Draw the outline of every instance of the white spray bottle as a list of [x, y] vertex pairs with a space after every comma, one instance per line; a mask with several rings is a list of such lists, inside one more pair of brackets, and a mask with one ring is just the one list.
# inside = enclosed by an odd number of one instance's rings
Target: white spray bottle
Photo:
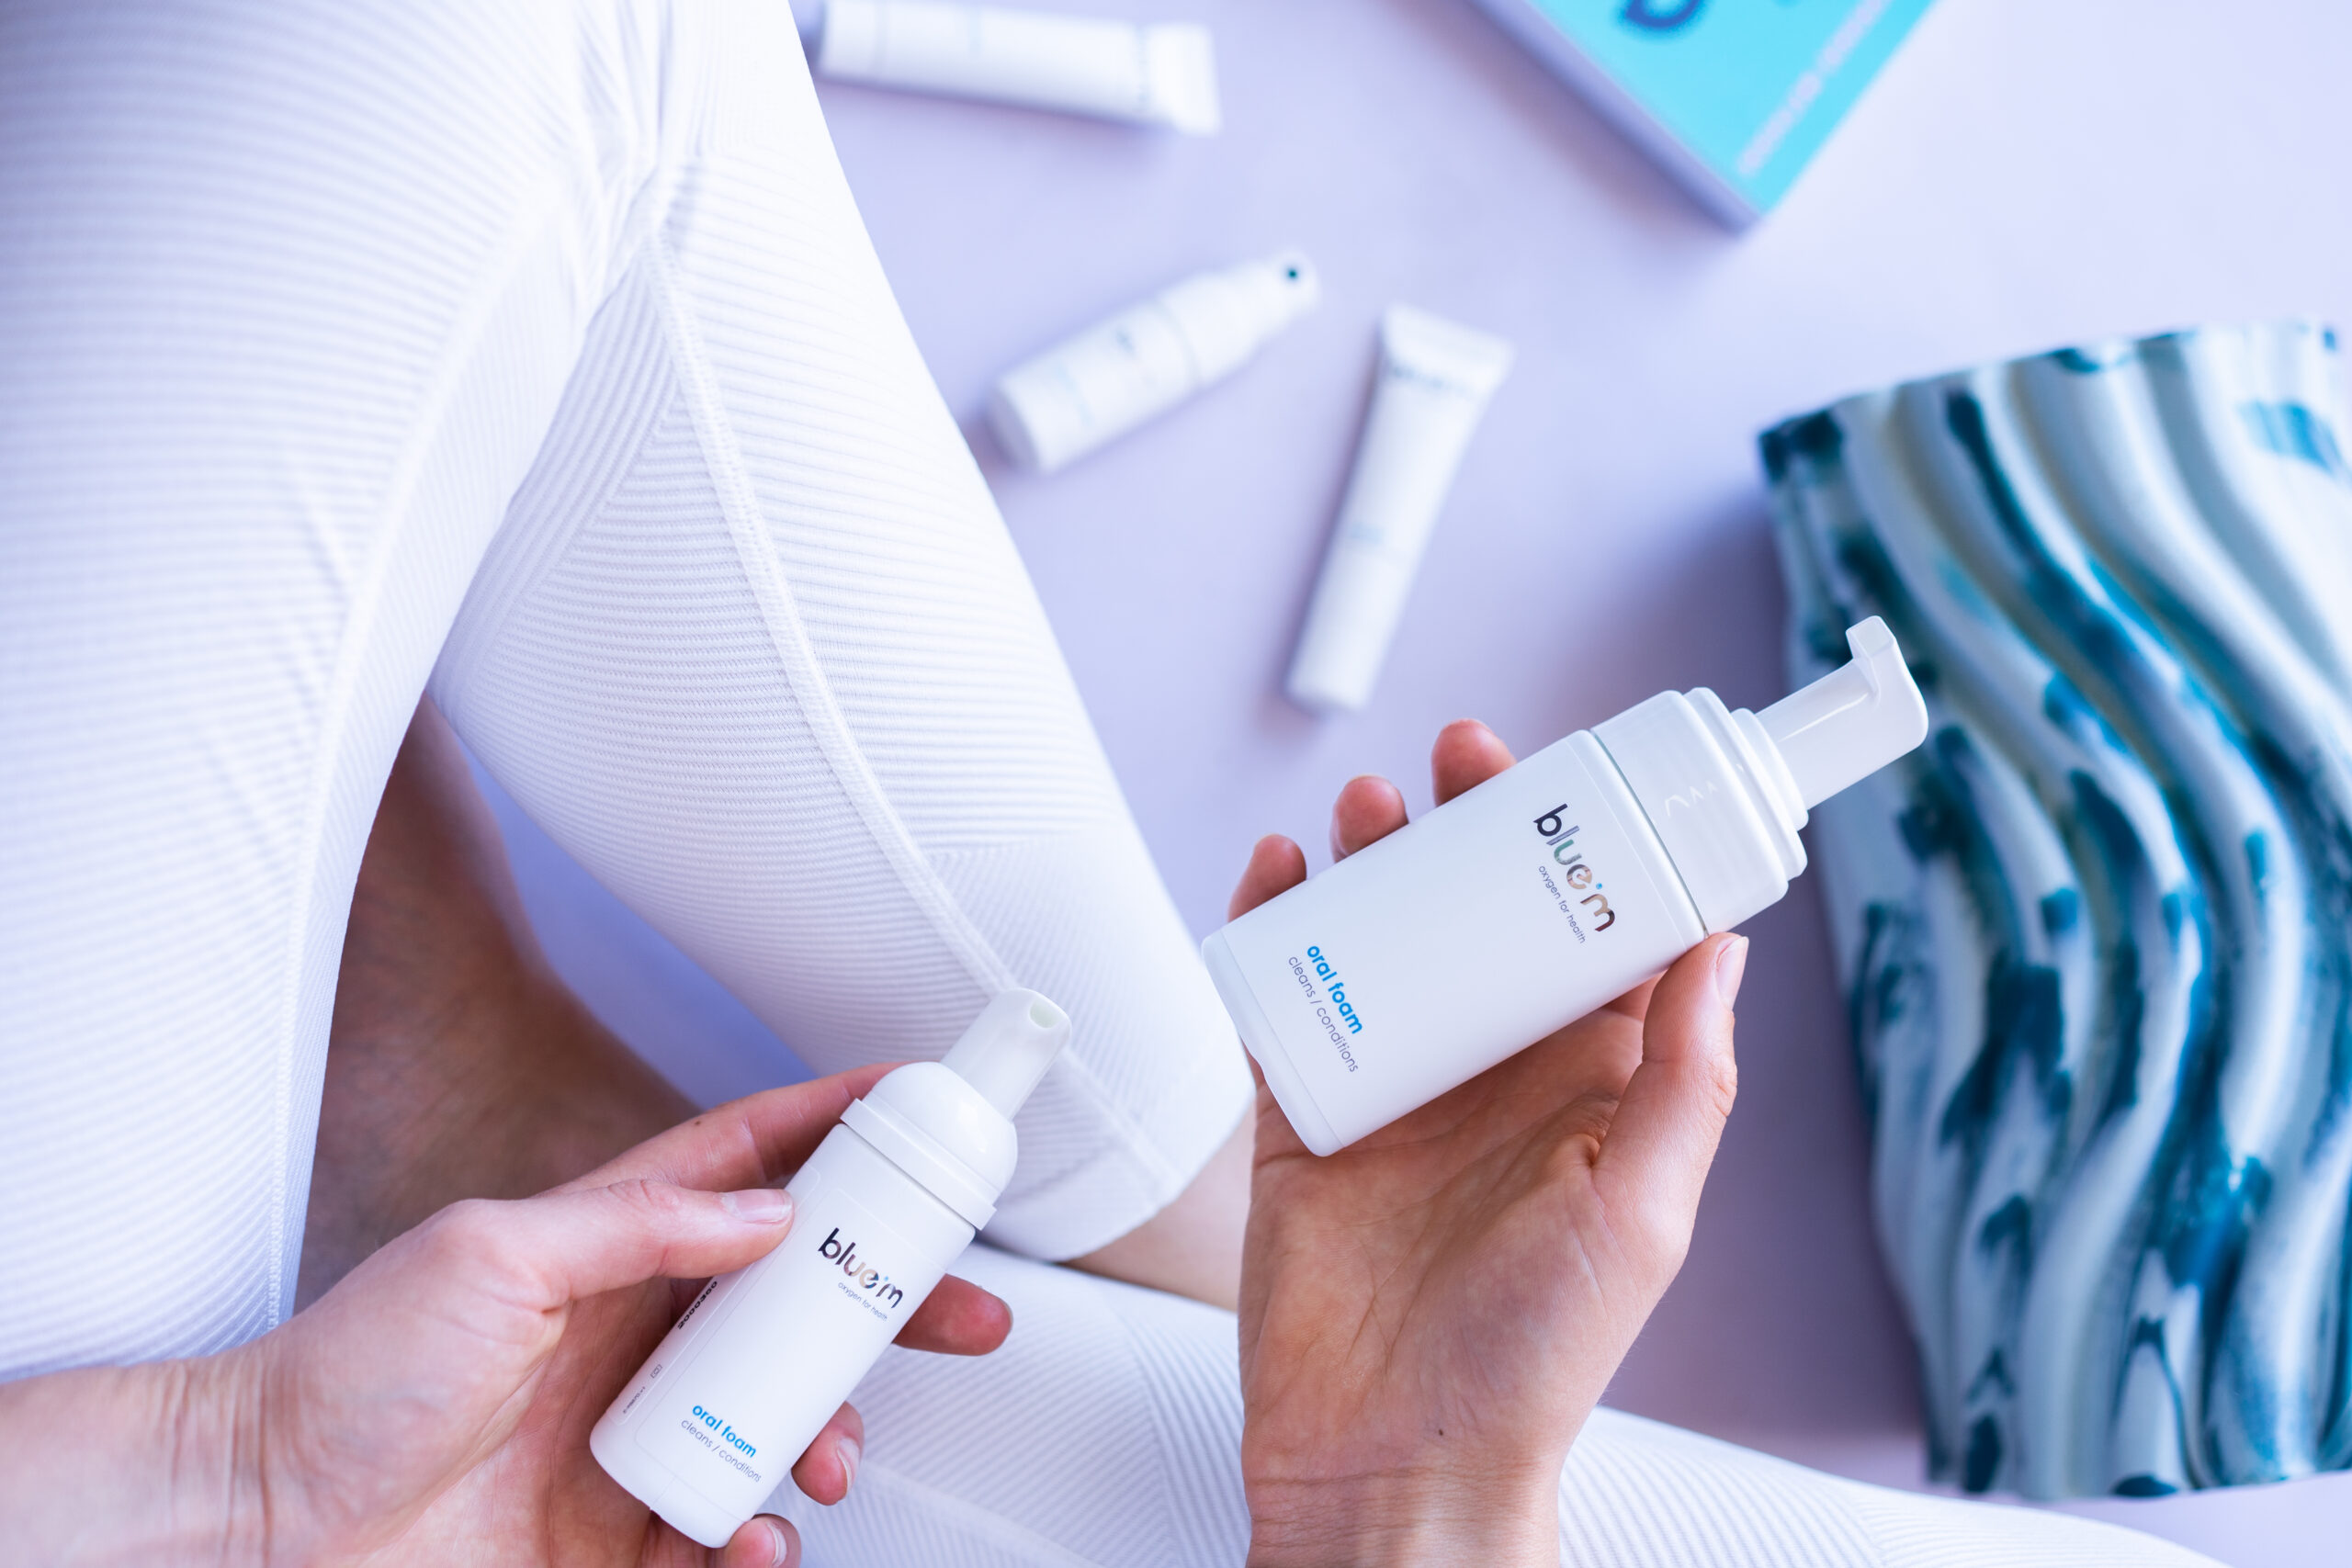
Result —
[[1193, 275], [1027, 360], [1001, 378], [990, 396], [988, 418], [1005, 452], [1023, 468], [1050, 474], [1235, 372], [1319, 300], [1319, 283], [1312, 265], [1295, 251]]
[[675, 1528], [705, 1546], [720, 1547], [752, 1516], [989, 1218], [1015, 1166], [1017, 1144], [1012, 1119], [1069, 1036], [1069, 1020], [1037, 992], [1015, 990], [998, 995], [940, 1062], [910, 1064], [888, 1074], [851, 1107], [786, 1187], [796, 1204], [790, 1233], [771, 1255], [711, 1281], [594, 1427], [590, 1450], [607, 1473]]
[[1711, 690], [1662, 694], [1589, 730], [1573, 734], [1211, 934], [1203, 947], [1209, 972], [1271, 1089], [1307, 1147], [1326, 1156], [1428, 1102], [1661, 971], [1710, 933], [1733, 928], [1780, 899], [1806, 863], [1798, 834], [1813, 807], [1916, 748], [1927, 737], [1928, 713], [1890, 630], [1875, 616], [1849, 630], [1852, 661], [1763, 711], [1728, 711]]

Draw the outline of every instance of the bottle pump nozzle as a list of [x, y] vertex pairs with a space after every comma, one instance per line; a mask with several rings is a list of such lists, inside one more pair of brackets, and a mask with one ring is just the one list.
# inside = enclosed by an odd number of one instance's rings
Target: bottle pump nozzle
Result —
[[1008, 1120], [1020, 1109], [1069, 1036], [1069, 1018], [1049, 999], [1034, 991], [1013, 988], [993, 998], [941, 1062], [976, 1089]]
[[1848, 629], [1848, 639], [1853, 657], [1849, 662], [1761, 711], [1757, 719], [1779, 749], [1808, 810], [1917, 747], [1928, 734], [1927, 710], [1893, 635], [1882, 618], [1873, 616]]

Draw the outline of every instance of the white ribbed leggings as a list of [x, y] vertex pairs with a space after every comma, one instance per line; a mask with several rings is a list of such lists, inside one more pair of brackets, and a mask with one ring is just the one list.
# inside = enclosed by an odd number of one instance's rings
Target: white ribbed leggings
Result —
[[[1075, 1045], [1022, 1118], [1023, 1170], [990, 1238], [1037, 1258], [1080, 1254], [1132, 1227], [1182, 1188], [1242, 1113], [1248, 1082], [1229, 1032], [1134, 829], [1005, 532], [893, 304], [829, 146], [783, 0], [69, 0], [0, 6], [0, 1376], [220, 1348], [268, 1328], [291, 1299], [341, 933], [374, 807], [410, 714], [427, 684], [480, 759], [552, 835], [822, 1069], [938, 1049], [1003, 984], [1044, 989], [1080, 1021]], [[854, 1502], [805, 1521], [816, 1561], [867, 1564], [1237, 1562], [1244, 1546], [1231, 1318], [989, 1249], [971, 1270], [1014, 1302], [1020, 1327], [1006, 1351], [970, 1364], [894, 1354], [862, 1393], [873, 1441]], [[1599, 1563], [2152, 1562], [2165, 1548], [2075, 1521], [1901, 1497], [1606, 1414], [1586, 1432], [1562, 1486], [1563, 1560]]]

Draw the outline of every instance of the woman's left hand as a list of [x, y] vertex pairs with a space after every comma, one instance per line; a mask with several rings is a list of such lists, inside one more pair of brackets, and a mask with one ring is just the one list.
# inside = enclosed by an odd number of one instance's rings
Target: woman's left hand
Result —
[[[1252, 1564], [1551, 1563], [1558, 1562], [1557, 1487], [1567, 1449], [1683, 1258], [1706, 1173], [1735, 1094], [1732, 1003], [1745, 961], [1745, 939], [1717, 935], [1684, 955], [1668, 972], [1327, 1158], [1309, 1154], [1261, 1084], [1239, 1322], [1244, 1407], [1243, 1472], [1253, 1520]], [[1442, 734], [1431, 757], [1437, 799], [1445, 801], [1503, 772], [1513, 760], [1491, 731], [1465, 720]], [[1341, 793], [1332, 818], [1334, 854], [1351, 854], [1406, 825], [1403, 797], [1383, 780], [1357, 779]], [[1304, 856], [1278, 837], [1260, 842], [1230, 907], [1235, 917], [1304, 880]]]

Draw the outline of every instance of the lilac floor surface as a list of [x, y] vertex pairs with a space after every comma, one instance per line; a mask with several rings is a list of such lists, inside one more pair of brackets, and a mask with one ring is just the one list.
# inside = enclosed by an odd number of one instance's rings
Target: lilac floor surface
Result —
[[[1716, 227], [1462, 0], [1089, 0], [1090, 10], [1207, 20], [1217, 33], [1227, 129], [1206, 141], [844, 86], [822, 91], [845, 164], [919, 342], [988, 469], [1146, 832], [1188, 919], [1209, 930], [1250, 840], [1275, 829], [1318, 845], [1331, 793], [1356, 772], [1389, 772], [1425, 805], [1425, 747], [1444, 720], [1475, 714], [1528, 750], [1662, 688], [1710, 684], [1736, 705], [1779, 694], [1781, 603], [1750, 440], [1765, 423], [1853, 389], [2048, 344], [2202, 321], [2309, 312], [2352, 326], [2351, 7], [2304, 0], [2250, 12], [2180, 0], [1950, 0], [1931, 13], [1780, 211], [1743, 237]], [[1817, 907], [1805, 886], [1749, 927], [1757, 944], [1742, 1004], [1743, 1090], [1686, 1269], [1611, 1392], [1615, 1404], [1860, 1478], [1918, 1485], [1922, 1461], [1905, 1337], [1866, 1228], [1862, 1127]], [[1513, 337], [1521, 356], [1472, 449], [1370, 712], [1318, 723], [1275, 694], [1363, 412], [1376, 312], [1401, 299]], [[978, 422], [989, 378], [1053, 338], [1190, 270], [1294, 243], [1321, 265], [1326, 303], [1232, 384], [1050, 480], [1010, 473]], [[734, 1094], [791, 1068], [759, 1026], [640, 931], [546, 842], [515, 825], [517, 861], [551, 947], [603, 1010], [698, 1095]], [[2078, 1506], [2255, 1568], [2341, 1563], [2352, 1476], [2277, 1487]]]

